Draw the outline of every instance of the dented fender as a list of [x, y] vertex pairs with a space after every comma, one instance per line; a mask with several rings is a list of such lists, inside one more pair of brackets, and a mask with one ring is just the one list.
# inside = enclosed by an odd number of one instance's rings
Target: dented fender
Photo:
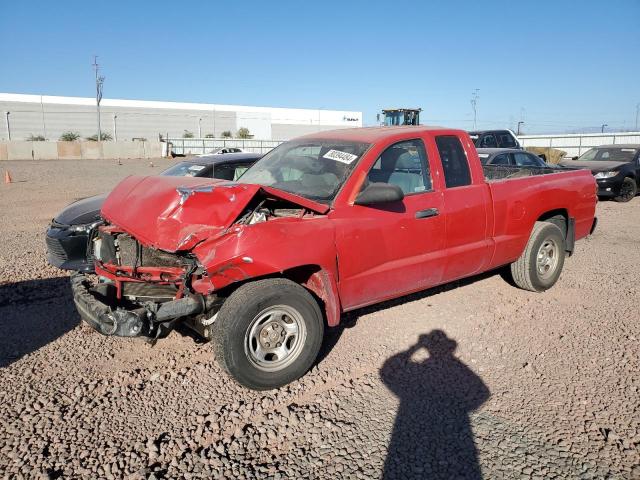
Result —
[[[237, 225], [232, 227], [227, 234], [222, 237], [208, 239], [197, 245], [192, 251], [208, 274], [205, 278], [192, 282], [194, 290], [206, 294], [228, 286], [233, 283], [266, 276], [288, 274], [311, 291], [325, 303], [328, 325], [333, 326], [339, 323], [341, 309], [337, 283], [338, 276], [335, 252], [335, 235], [333, 225], [325, 215], [301, 218], [283, 218], [252, 225]], [[313, 242], [308, 241], [313, 236]]]

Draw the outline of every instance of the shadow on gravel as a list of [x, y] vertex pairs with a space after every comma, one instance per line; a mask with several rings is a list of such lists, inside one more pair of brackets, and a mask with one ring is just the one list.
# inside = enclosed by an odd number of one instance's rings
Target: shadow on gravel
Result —
[[466, 278], [418, 292], [355, 310], [342, 315], [341, 321], [339, 325], [335, 327], [326, 329], [322, 345], [314, 365], [318, 365], [329, 355], [331, 351], [337, 344], [345, 329], [351, 328], [355, 327], [360, 317], [375, 312], [396, 306], [408, 302], [420, 300], [434, 295], [465, 286], [487, 279], [494, 276], [501, 276], [504, 281], [515, 287], [515, 285], [509, 275], [508, 268], [503, 267], [471, 277]]
[[489, 398], [490, 392], [481, 379], [469, 368], [453, 355], [458, 344], [439, 329], [420, 336], [418, 342], [407, 350], [390, 357], [380, 370], [380, 376], [385, 385], [399, 398], [400, 402], [385, 463], [383, 479], [429, 478], [434, 479], [482, 479], [469, 414], [478, 408]]
[[80, 320], [73, 303], [68, 276], [54, 278], [25, 281], [0, 285], [0, 367], [5, 367], [24, 356], [40, 349], [72, 329], [78, 324]]

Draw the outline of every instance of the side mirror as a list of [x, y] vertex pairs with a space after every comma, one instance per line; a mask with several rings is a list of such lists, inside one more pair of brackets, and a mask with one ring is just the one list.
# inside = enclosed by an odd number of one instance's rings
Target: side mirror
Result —
[[402, 190], [399, 186], [387, 183], [370, 183], [366, 188], [359, 193], [354, 202], [357, 205], [371, 205], [396, 202], [403, 200], [404, 194]]

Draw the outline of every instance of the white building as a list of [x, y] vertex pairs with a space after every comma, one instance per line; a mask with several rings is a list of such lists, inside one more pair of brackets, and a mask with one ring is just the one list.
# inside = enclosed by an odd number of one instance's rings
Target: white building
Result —
[[[248, 128], [254, 139], [284, 140], [308, 133], [331, 129], [362, 126], [362, 112], [309, 109], [299, 109], [192, 103], [110, 99], [104, 98], [101, 103], [101, 127], [103, 133], [108, 133], [116, 140], [129, 140], [136, 138], [158, 139], [158, 135], [181, 138], [187, 131], [197, 138], [213, 135], [219, 138], [226, 130], [235, 135], [240, 128]], [[96, 100], [91, 98], [0, 93], [0, 112], [3, 116], [0, 128], [0, 139], [24, 140], [31, 136], [42, 136], [49, 140], [58, 140], [61, 134], [68, 131], [78, 132], [83, 138], [97, 134]]]

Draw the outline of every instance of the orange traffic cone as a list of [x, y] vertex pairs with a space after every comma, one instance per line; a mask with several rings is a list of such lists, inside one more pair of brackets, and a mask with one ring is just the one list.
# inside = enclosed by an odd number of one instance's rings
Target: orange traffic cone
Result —
[[5, 170], [4, 181], [5, 184], [9, 184], [12, 183], [12, 178], [8, 170]]

